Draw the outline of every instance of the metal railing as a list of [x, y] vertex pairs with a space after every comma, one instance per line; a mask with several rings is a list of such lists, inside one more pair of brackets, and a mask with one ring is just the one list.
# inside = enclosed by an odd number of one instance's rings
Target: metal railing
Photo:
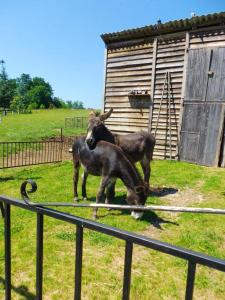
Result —
[[36, 141], [34, 142], [0, 142], [0, 169], [8, 168], [25, 166], [41, 164], [49, 163], [58, 162], [62, 161], [62, 157], [63, 141]]
[[44, 216], [46, 216], [76, 225], [76, 236], [75, 275], [74, 298], [76, 300], [81, 300], [82, 282], [83, 240], [83, 233], [84, 229], [94, 230], [95, 231], [112, 236], [125, 241], [125, 250], [124, 267], [122, 300], [128, 300], [130, 295], [131, 277], [133, 246], [135, 244], [155, 250], [176, 257], [186, 260], [188, 264], [186, 286], [185, 299], [189, 300], [193, 298], [194, 285], [195, 281], [196, 265], [199, 264], [225, 272], [225, 260], [212, 257], [193, 251], [189, 250], [143, 236], [116, 228], [102, 224], [42, 206], [32, 206], [20, 200], [14, 199], [4, 196], [0, 196], [1, 209], [4, 203], [5, 253], [5, 300], [11, 300], [11, 221], [10, 214], [11, 206], [15, 206], [35, 212], [37, 218], [36, 237], [36, 300], [42, 300], [43, 270], [43, 245], [44, 241], [43, 236], [43, 232]]
[[86, 117], [66, 117], [65, 120], [65, 128], [86, 128], [87, 126], [87, 122], [88, 118]]

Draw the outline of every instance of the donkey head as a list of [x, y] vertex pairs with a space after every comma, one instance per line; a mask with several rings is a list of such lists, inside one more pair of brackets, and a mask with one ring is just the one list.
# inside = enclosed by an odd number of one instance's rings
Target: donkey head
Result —
[[[134, 187], [134, 190], [128, 192], [128, 194], [126, 200], [130, 205], [145, 205], [146, 200], [149, 194], [149, 189], [146, 184]], [[131, 215], [136, 219], [140, 219], [143, 215], [143, 211], [141, 211], [135, 210], [137, 211], [132, 211]]]
[[104, 124], [104, 122], [111, 114], [113, 110], [112, 107], [109, 111], [103, 114], [98, 115], [94, 112], [91, 112], [89, 116], [87, 133], [86, 140], [86, 142], [89, 148], [92, 150], [96, 147], [97, 142], [103, 139], [104, 139], [104, 135], [106, 128]]

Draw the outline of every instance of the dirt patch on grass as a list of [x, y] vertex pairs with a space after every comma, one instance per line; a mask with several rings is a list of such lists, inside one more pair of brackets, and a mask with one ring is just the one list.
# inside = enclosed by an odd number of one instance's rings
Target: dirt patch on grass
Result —
[[204, 201], [204, 196], [200, 193], [193, 189], [189, 189], [191, 188], [177, 191], [177, 193], [171, 194], [166, 195], [163, 199], [165, 202], [174, 206], [189, 206], [195, 204], [197, 205], [198, 204]]
[[162, 187], [164, 188], [152, 188], [151, 193], [152, 196], [160, 197], [162, 201], [169, 205], [176, 206], [189, 206], [193, 204], [198, 204], [204, 201], [204, 195], [195, 190], [189, 188], [181, 190], [180, 190], [173, 188], [166, 188]]

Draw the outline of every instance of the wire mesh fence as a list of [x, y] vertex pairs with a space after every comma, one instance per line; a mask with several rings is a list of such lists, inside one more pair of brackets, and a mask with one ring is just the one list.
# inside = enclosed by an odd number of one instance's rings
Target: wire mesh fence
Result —
[[87, 122], [88, 118], [86, 117], [66, 117], [65, 120], [65, 128], [86, 128], [87, 124]]

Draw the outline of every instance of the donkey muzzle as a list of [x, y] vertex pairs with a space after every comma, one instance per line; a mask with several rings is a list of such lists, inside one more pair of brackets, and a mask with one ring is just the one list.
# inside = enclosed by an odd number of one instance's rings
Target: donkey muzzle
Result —
[[144, 213], [145, 212], [142, 212], [138, 211], [140, 212], [136, 211], [132, 211], [131, 214], [132, 217], [137, 220], [142, 218], [142, 217]]

